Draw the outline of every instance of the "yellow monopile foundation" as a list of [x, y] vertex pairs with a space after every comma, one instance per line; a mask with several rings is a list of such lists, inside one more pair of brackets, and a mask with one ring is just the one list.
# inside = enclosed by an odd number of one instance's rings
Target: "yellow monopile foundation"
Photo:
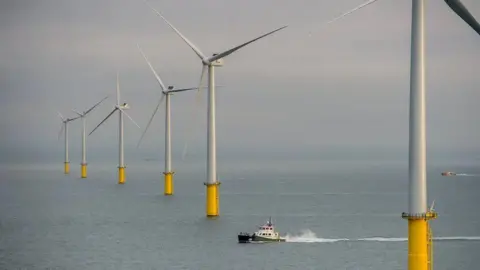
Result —
[[173, 176], [174, 172], [164, 172], [164, 195], [168, 196], [173, 195]]
[[125, 167], [118, 167], [119, 171], [118, 169], [118, 184], [124, 184], [125, 182]]
[[64, 162], [64, 172], [65, 174], [69, 174], [70, 170], [70, 166], [69, 162]]
[[219, 216], [219, 193], [218, 186], [221, 184], [219, 182], [210, 184], [206, 183], [206, 213], [207, 217], [214, 217]]
[[427, 212], [427, 214], [414, 215], [406, 214], [407, 213], [401, 214], [403, 218], [408, 220], [408, 270], [431, 270], [433, 258], [430, 257], [432, 256], [431, 249], [431, 241], [429, 224], [428, 220], [436, 218], [437, 214], [434, 212]]
[[87, 165], [86, 163], [82, 163], [81, 166], [81, 178], [87, 178]]

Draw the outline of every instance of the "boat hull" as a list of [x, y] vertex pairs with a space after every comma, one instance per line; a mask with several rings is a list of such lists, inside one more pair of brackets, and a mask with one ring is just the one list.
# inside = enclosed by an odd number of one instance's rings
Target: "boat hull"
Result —
[[270, 242], [285, 242], [285, 238], [268, 238], [257, 236], [254, 234], [239, 234], [238, 237], [238, 242], [241, 243], [252, 243], [259, 242], [257, 243]]

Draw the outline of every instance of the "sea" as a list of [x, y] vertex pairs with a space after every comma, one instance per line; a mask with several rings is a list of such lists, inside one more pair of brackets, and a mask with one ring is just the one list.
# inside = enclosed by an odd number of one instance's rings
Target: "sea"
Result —
[[[64, 175], [62, 160], [0, 165], [0, 269], [279, 269], [323, 269], [328, 270], [407, 269], [407, 222], [401, 218], [401, 213], [408, 211], [408, 172], [407, 155], [400, 159], [376, 158], [363, 158], [359, 155], [348, 159], [334, 158], [286, 158], [280, 159], [246, 158], [229, 161], [219, 159], [220, 201], [220, 216], [214, 220], [205, 217], [205, 164], [204, 160], [175, 162], [174, 196], [163, 196], [163, 161], [159, 158], [132, 161], [126, 168], [127, 179], [124, 185], [117, 185], [117, 165], [115, 159], [88, 163], [88, 178], [81, 179], [79, 161], [72, 162], [70, 175]], [[480, 250], [480, 213], [477, 209], [480, 201], [480, 165], [478, 156], [472, 159], [443, 159], [428, 163], [428, 200], [438, 213], [438, 218], [432, 221], [434, 270], [478, 269], [477, 257]], [[236, 237], [239, 232], [253, 232], [266, 221], [271, 217], [278, 231], [288, 239], [285, 243], [239, 244]], [[441, 176], [441, 172], [447, 170], [463, 174], [455, 177]]]

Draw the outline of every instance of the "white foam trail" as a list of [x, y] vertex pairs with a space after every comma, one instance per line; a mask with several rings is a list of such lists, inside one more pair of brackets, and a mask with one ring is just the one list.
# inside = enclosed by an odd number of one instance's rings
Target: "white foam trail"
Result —
[[480, 241], [480, 236], [460, 236], [456, 237], [434, 237], [433, 240], [442, 241]]
[[306, 229], [308, 230], [302, 230], [300, 234], [298, 235], [292, 235], [288, 234], [285, 236], [286, 240], [286, 242], [305, 243], [329, 243], [343, 241], [347, 241], [350, 239], [331, 239], [321, 238], [317, 237], [315, 233], [310, 230]]
[[376, 237], [372, 237], [370, 238], [361, 238], [351, 241], [366, 241], [383, 242], [401, 242], [409, 240], [406, 238], [392, 238]]
[[[307, 230], [302, 230], [300, 234], [296, 235], [292, 235], [288, 234], [285, 236], [286, 242], [297, 243], [324, 243], [347, 242], [404, 242], [409, 240], [406, 238], [384, 237], [373, 237], [353, 239], [343, 238], [319, 238], [315, 233], [310, 230], [306, 229]], [[436, 241], [480, 241], [480, 236], [455, 236], [451, 237], [434, 237], [433, 240]]]
[[469, 174], [462, 173], [454, 175], [457, 176], [465, 176], [476, 177], [480, 176], [480, 174]]

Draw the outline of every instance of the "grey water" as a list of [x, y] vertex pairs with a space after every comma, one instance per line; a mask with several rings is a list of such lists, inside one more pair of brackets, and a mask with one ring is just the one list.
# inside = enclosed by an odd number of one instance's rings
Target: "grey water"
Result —
[[[220, 193], [220, 217], [214, 220], [205, 218], [204, 161], [176, 163], [175, 196], [164, 197], [161, 160], [138, 161], [128, 165], [126, 185], [117, 185], [117, 170], [114, 160], [88, 164], [88, 178], [80, 179], [79, 164], [72, 162], [70, 175], [63, 175], [63, 163], [2, 164], [0, 171], [0, 269], [348, 269], [407, 269], [407, 222], [401, 219], [401, 213], [407, 210], [408, 173], [406, 160], [372, 159], [356, 157], [347, 160], [329, 159], [238, 160], [219, 163]], [[475, 159], [451, 162], [430, 162], [428, 168], [428, 201], [435, 200], [435, 208], [440, 217], [431, 222], [434, 236], [434, 269], [476, 269], [480, 244], [479, 177], [443, 177], [439, 174], [445, 170], [475, 174], [480, 173], [480, 163]], [[281, 235], [288, 235], [287, 243], [253, 244], [237, 244], [236, 234], [242, 231], [251, 232], [267, 220], [270, 215]]]

